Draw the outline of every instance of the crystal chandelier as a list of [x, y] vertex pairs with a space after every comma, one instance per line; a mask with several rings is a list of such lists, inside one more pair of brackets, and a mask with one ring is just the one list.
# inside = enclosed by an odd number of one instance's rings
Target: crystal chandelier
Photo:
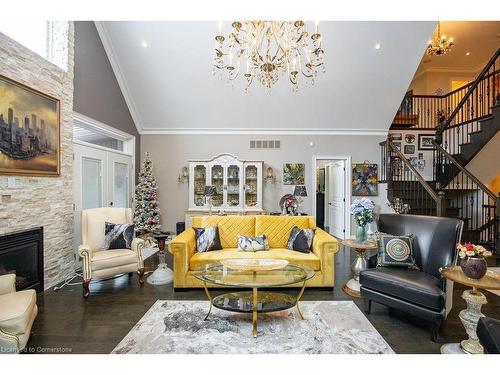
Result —
[[441, 36], [440, 27], [440, 23], [438, 20], [437, 33], [432, 40], [429, 40], [428, 46], [426, 51], [427, 55], [434, 56], [444, 55], [450, 51], [454, 44], [453, 39], [449, 38], [447, 39], [445, 35]]
[[310, 36], [304, 21], [247, 21], [243, 22], [235, 21], [231, 23], [231, 31], [227, 37], [222, 35], [222, 22], [219, 22], [218, 33], [215, 38], [215, 49], [213, 74], [220, 73], [221, 79], [225, 74], [226, 82], [230, 87], [238, 76], [244, 77], [246, 82], [245, 93], [255, 79], [269, 89], [278, 81], [280, 77], [286, 75], [291, 83], [293, 91], [297, 91], [300, 74], [313, 85], [319, 69], [324, 74], [325, 68], [323, 59], [324, 53], [321, 47], [322, 36], [318, 31], [318, 22], [315, 23], [314, 32]]

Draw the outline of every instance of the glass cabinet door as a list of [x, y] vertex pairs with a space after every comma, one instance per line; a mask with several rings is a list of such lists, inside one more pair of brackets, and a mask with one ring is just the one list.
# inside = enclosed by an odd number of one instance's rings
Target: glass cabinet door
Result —
[[224, 202], [224, 169], [222, 165], [213, 165], [211, 169], [211, 185], [215, 186], [216, 190], [216, 195], [211, 197], [212, 207], [221, 207]]
[[193, 202], [196, 207], [204, 207], [205, 203], [204, 191], [206, 183], [206, 167], [203, 165], [196, 165], [194, 168], [194, 186], [193, 184], [194, 192], [194, 202]]
[[238, 165], [229, 165], [227, 171], [227, 205], [230, 207], [236, 207], [240, 205], [240, 169]]
[[247, 165], [245, 168], [245, 207], [256, 207], [258, 200], [258, 171], [257, 166], [253, 165]]

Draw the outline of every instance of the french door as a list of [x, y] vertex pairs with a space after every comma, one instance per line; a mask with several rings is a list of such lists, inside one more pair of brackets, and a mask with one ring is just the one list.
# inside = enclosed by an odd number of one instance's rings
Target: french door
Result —
[[74, 199], [75, 231], [75, 246], [79, 246], [81, 239], [81, 211], [87, 209], [111, 206], [114, 207], [132, 207], [133, 179], [133, 161], [132, 156], [121, 152], [109, 151], [99, 148], [74, 142]]

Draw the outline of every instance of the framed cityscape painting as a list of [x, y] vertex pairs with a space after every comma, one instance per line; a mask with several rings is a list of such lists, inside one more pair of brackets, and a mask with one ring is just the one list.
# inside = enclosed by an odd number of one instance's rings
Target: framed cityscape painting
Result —
[[0, 174], [40, 176], [60, 176], [60, 101], [57, 99], [0, 75]]
[[283, 185], [304, 185], [305, 181], [305, 164], [299, 163], [287, 163], [283, 165]]
[[378, 196], [378, 165], [376, 164], [362, 163], [364, 164], [353, 164], [352, 173], [352, 196]]

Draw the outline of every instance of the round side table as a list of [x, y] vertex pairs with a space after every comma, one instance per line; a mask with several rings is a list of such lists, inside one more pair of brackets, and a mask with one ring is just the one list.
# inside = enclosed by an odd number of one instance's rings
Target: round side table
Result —
[[166, 263], [165, 241], [171, 237], [170, 235], [161, 233], [160, 235], [156, 233], [153, 235], [158, 244], [159, 252], [158, 250], [159, 263], [157, 269], [148, 277], [146, 281], [150, 284], [155, 285], [164, 285], [173, 282], [173, 270], [169, 269]]
[[360, 272], [367, 269], [367, 260], [365, 254], [366, 250], [376, 249], [378, 244], [374, 241], [367, 241], [363, 243], [359, 243], [354, 239], [347, 239], [342, 241], [343, 245], [352, 249], [356, 252], [356, 258], [353, 263], [351, 267], [353, 274], [353, 278], [348, 281], [347, 283], [342, 286], [342, 290], [347, 294], [353, 297], [361, 297], [360, 293], [360, 289], [359, 276]]
[[487, 271], [486, 275], [479, 279], [473, 279], [466, 276], [462, 271], [460, 266], [448, 266], [440, 269], [441, 274], [446, 278], [453, 281], [473, 288], [463, 292], [462, 297], [466, 302], [467, 308], [459, 312], [459, 317], [467, 333], [469, 339], [463, 340], [459, 343], [454, 343], [444, 344], [441, 348], [441, 354], [483, 354], [484, 350], [477, 337], [476, 331], [479, 318], [485, 316], [481, 312], [482, 305], [486, 304], [487, 300], [484, 294], [477, 290], [479, 289], [500, 290], [500, 275], [491, 271]]

